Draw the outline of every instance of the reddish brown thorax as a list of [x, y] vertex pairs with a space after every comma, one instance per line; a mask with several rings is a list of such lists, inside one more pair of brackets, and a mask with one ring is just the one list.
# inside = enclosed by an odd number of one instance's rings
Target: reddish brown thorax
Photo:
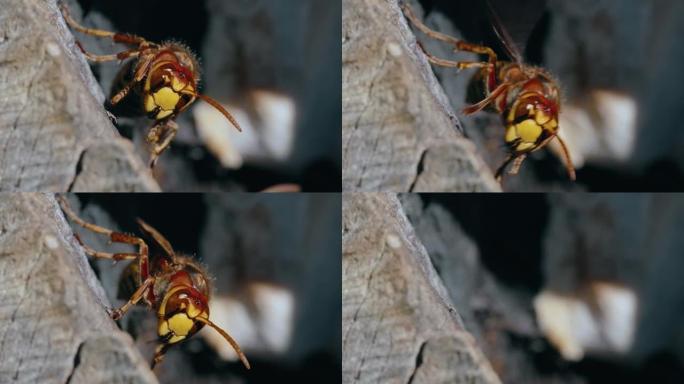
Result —
[[194, 284], [189, 274], [185, 271], [182, 270], [175, 273], [175, 274], [170, 277], [170, 284], [176, 286], [181, 285], [190, 286], [190, 287], [194, 286]]

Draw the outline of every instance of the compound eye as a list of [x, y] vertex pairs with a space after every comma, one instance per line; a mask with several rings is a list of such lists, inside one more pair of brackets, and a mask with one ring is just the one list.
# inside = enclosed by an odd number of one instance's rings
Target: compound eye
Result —
[[163, 316], [159, 318], [158, 331], [158, 335], [169, 343], [174, 343], [183, 340], [196, 332], [204, 326], [204, 322], [198, 322], [197, 318], [208, 318], [209, 315], [206, 303], [202, 298], [200, 293], [192, 289], [183, 289], [179, 291], [170, 293], [163, 309]]
[[163, 71], [153, 71], [149, 75], [148, 74], [149, 78], [150, 89], [154, 91], [158, 89], [163, 86], [166, 82], [167, 74]]
[[516, 108], [514, 112], [514, 116], [513, 121], [515, 123], [519, 123], [532, 117], [533, 117], [536, 112], [536, 104], [529, 102], [524, 103], [520, 103]]
[[537, 124], [542, 125], [548, 122], [551, 118], [550, 111], [546, 108], [540, 105], [538, 105], [534, 113], [534, 117]]
[[180, 310], [187, 314], [189, 317], [193, 319], [198, 316], [201, 315], [208, 317], [208, 309], [206, 303], [199, 297], [197, 292], [184, 292], [179, 295], [179, 301], [181, 299]]
[[164, 310], [167, 315], [176, 313], [182, 310], [183, 303], [187, 300], [187, 294], [181, 291], [169, 296], [168, 300], [166, 300], [166, 304]]

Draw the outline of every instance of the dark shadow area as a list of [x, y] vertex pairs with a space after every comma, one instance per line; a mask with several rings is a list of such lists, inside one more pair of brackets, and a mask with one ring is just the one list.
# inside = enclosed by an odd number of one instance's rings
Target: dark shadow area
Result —
[[684, 374], [684, 366], [670, 353], [663, 352], [655, 355], [639, 366], [628, 366], [613, 361], [590, 358], [586, 359], [579, 363], [571, 365], [570, 368], [588, 378], [587, 383], [596, 384], [610, 382], [616, 382], [632, 384], [645, 383], [656, 383], [671, 384], [680, 383]]
[[545, 196], [541, 194], [530, 194], [520, 195], [504, 194], [495, 198], [491, 195], [470, 194], [463, 196], [459, 194], [421, 194], [425, 204], [438, 203], [448, 210], [461, 224], [465, 230], [478, 244], [483, 263], [502, 283], [531, 292], [539, 291], [543, 283], [541, 266], [542, 256], [542, 245], [539, 240], [542, 236], [548, 220], [548, 206]]
[[206, 0], [201, 0], [190, 3], [181, 0], [159, 1], [154, 0], [142, 2], [131, 0], [125, 0], [113, 2], [94, 0], [79, 0], [85, 14], [92, 11], [100, 12], [108, 16], [119, 31], [136, 34], [152, 41], [158, 42], [182, 38], [183, 43], [188, 45], [194, 52], [199, 52], [206, 32], [209, 15], [206, 8]]
[[661, 159], [649, 164], [647, 168], [638, 173], [622, 172], [618, 170], [600, 166], [587, 166], [577, 173], [585, 180], [590, 180], [592, 190], [597, 192], [611, 190], [642, 192], [658, 191], [663, 192], [680, 192], [684, 183], [684, 173], [680, 167], [670, 159]]

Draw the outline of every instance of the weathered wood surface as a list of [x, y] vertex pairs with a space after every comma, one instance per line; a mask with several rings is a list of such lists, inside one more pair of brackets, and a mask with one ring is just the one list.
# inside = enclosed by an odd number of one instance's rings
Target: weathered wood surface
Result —
[[130, 142], [120, 136], [109, 120], [102, 106], [104, 97], [83, 56], [75, 46], [73, 37], [63, 20], [54, 0], [0, 0], [0, 82], [2, 89], [0, 96], [0, 191], [66, 191], [70, 189], [78, 191], [158, 191], [159, 187], [144, 163], [135, 153]]
[[345, 194], [343, 198], [342, 259], [343, 300], [342, 317], [343, 383], [498, 383], [499, 379], [476, 345], [473, 337], [464, 328], [463, 323], [433, 267], [423, 245], [417, 238], [396, 197], [388, 194], [368, 193], [364, 194]]
[[153, 383], [158, 382], [126, 332], [119, 331], [104, 310], [109, 304], [101, 287], [54, 198], [49, 195], [34, 193], [0, 194], [0, 383]]
[[408, 27], [396, 0], [343, 0], [342, 58], [343, 104], [342, 128], [343, 174], [343, 189], [347, 191], [359, 190], [364, 191], [499, 191], [500, 187], [495, 181], [491, 171], [478, 154], [472, 142], [463, 136], [460, 124], [423, 54], [419, 52], [414, 35]]

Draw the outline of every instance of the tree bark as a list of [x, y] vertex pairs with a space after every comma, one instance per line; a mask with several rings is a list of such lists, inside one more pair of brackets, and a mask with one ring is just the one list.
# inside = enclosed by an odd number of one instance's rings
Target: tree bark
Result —
[[463, 135], [461, 126], [424, 56], [416, 45], [415, 37], [408, 27], [396, 0], [343, 0], [343, 34], [342, 39], [343, 123], [342, 133], [343, 149], [343, 190], [384, 191], [404, 192], [414, 191], [499, 191], [500, 187], [495, 181], [491, 172], [476, 151], [474, 144]]
[[54, 198], [48, 195], [34, 193], [16, 194], [0, 194], [0, 302], [0, 382], [33, 383], [157, 383], [156, 377], [150, 370], [128, 334], [119, 330], [107, 315], [105, 308], [110, 306], [102, 289]]
[[0, 82], [4, 85], [0, 102], [0, 191], [68, 191], [158, 191], [159, 187], [146, 166], [134, 152], [132, 144], [120, 136], [109, 120], [102, 106], [104, 97], [83, 56], [78, 50], [54, 0], [0, 0]]
[[446, 290], [432, 265], [425, 249], [416, 236], [397, 198], [387, 194], [345, 194], [343, 198], [343, 257], [342, 261], [343, 301], [342, 349], [343, 353], [343, 383], [500, 383], [499, 379], [475, 343], [473, 336], [465, 330], [463, 323]]

